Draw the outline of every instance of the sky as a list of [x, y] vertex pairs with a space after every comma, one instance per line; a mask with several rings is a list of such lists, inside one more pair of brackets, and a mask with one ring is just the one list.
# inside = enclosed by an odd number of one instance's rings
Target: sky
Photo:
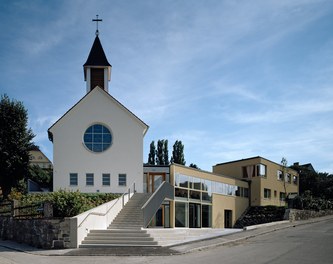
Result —
[[103, 21], [99, 25], [100, 39], [107, 57], [113, 68], [109, 92], [113, 96], [148, 125], [149, 129], [144, 139], [144, 162], [148, 160], [149, 146], [153, 140], [168, 139], [170, 157], [175, 140], [181, 140], [184, 145], [186, 165], [193, 163], [203, 170], [211, 171], [214, 164], [258, 156], [280, 163], [283, 156], [291, 166], [294, 162], [311, 163], [317, 171], [333, 173], [333, 0], [253, 0], [249, 1], [199, 0], [98, 0], [61, 0], [55, 1], [29, 0], [0, 1], [0, 93], [23, 102], [28, 111], [29, 125], [36, 136], [33, 140], [52, 161], [53, 145], [48, 139], [47, 129], [69, 109], [86, 94], [83, 67], [95, 38], [96, 24], [91, 21], [98, 14]]

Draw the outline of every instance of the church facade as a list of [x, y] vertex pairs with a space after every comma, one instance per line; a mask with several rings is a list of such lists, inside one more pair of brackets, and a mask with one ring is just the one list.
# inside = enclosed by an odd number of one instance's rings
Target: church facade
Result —
[[143, 138], [148, 129], [147, 125], [107, 92], [111, 73], [111, 66], [106, 57], [97, 33], [96, 37], [87, 60], [84, 66], [84, 72], [87, 94], [48, 129], [49, 139], [53, 142], [54, 154], [54, 179], [53, 186], [54, 190], [64, 189], [69, 190], [78, 190], [89, 193], [102, 192], [123, 193], [130, 184], [136, 181], [136, 188], [139, 192], [143, 191], [142, 181], [136, 179], [142, 179], [143, 171], [142, 163], [143, 159]]

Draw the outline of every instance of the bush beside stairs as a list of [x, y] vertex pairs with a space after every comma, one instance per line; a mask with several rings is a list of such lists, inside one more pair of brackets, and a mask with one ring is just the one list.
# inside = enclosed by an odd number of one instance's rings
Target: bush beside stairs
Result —
[[285, 207], [269, 206], [253, 206], [248, 209], [236, 222], [234, 226], [234, 228], [243, 228], [247, 226], [249, 226], [267, 223], [273, 222], [280, 221], [284, 220]]
[[101, 247], [124, 246], [158, 246], [158, 243], [148, 234], [146, 230], [142, 230], [143, 224], [143, 213], [141, 209], [144, 204], [149, 198], [152, 194], [142, 193], [135, 193], [116, 217], [106, 230], [90, 230], [87, 236], [79, 247], [82, 248]]

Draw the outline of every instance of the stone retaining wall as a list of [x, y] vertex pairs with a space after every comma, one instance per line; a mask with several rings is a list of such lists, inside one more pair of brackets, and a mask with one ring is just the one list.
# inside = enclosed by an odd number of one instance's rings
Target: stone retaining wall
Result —
[[38, 248], [48, 249], [55, 248], [70, 248], [70, 218], [58, 219], [54, 218], [50, 219], [16, 219], [12, 217], [0, 217], [0, 238], [4, 240], [12, 240], [20, 243], [24, 243]]
[[312, 218], [320, 217], [328, 215], [333, 215], [333, 210], [324, 210], [318, 211], [306, 210], [290, 209], [286, 209], [284, 219], [292, 221], [303, 220], [309, 219]]

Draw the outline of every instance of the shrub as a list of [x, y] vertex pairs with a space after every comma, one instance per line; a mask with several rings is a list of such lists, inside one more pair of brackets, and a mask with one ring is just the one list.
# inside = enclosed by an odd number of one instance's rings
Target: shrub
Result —
[[322, 210], [328, 210], [333, 209], [333, 203], [332, 201], [312, 196], [311, 193], [307, 192], [303, 194], [303, 195], [295, 197], [294, 199], [290, 200], [289, 205], [290, 208], [292, 208], [304, 210], [313, 210], [317, 211]]
[[78, 191], [70, 191], [62, 190], [54, 192], [46, 193], [33, 193], [25, 195], [22, 194], [15, 189], [9, 196], [11, 200], [15, 199], [20, 201], [22, 205], [27, 205], [39, 203], [44, 202], [50, 202], [53, 206], [53, 211], [54, 217], [71, 217], [79, 214], [83, 212], [119, 197], [118, 194], [103, 193], [99, 193], [93, 194], [82, 193]]

